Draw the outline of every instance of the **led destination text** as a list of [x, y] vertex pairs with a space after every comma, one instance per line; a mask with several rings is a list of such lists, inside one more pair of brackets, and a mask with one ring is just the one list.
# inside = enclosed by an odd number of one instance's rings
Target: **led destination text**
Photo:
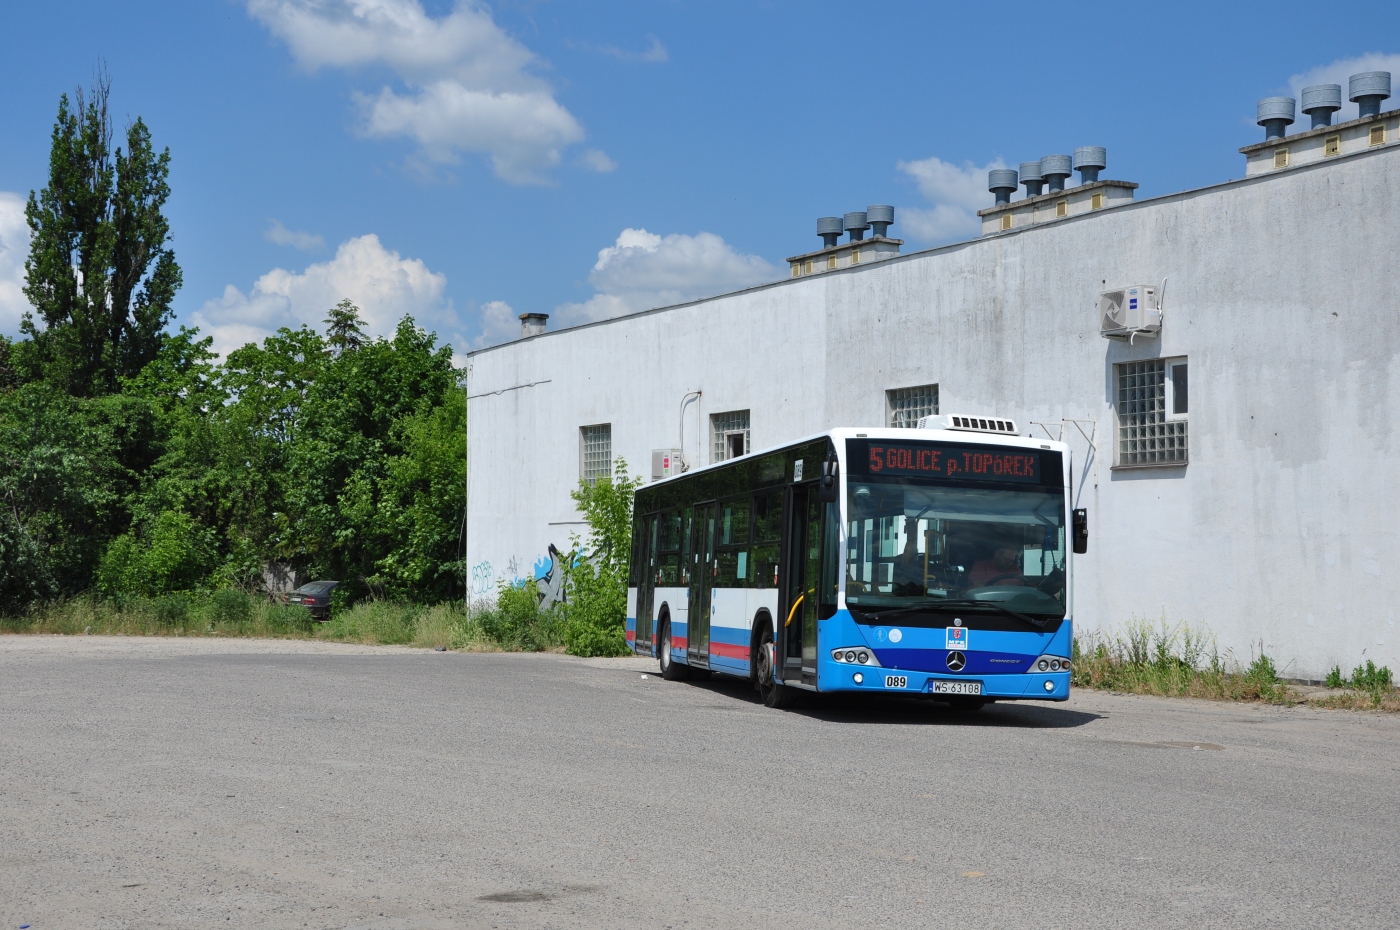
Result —
[[[891, 444], [868, 442], [868, 454], [856, 458], [856, 450], [852, 448], [852, 468], [873, 475], [910, 475], [964, 479], [1040, 483], [1040, 456], [1037, 452], [991, 450], [986, 447], [973, 448], [932, 444]], [[866, 468], [860, 469], [856, 462], [864, 464]]]

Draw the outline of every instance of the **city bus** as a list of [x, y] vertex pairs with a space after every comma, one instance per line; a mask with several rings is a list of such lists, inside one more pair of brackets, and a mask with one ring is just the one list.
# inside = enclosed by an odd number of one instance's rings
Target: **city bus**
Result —
[[782, 447], [756, 452], [643, 486], [636, 491], [625, 636], [635, 654], [654, 657], [667, 681], [721, 674], [750, 679], [770, 707], [789, 707], [806, 692], [891, 693], [929, 697], [971, 711], [995, 700], [1067, 700], [1070, 688], [1072, 571], [1069, 554], [1087, 549], [1086, 512], [1071, 509], [1069, 453], [1065, 443], [1018, 436], [1014, 422], [999, 418], [946, 415], [923, 418], [917, 428], [836, 429]]

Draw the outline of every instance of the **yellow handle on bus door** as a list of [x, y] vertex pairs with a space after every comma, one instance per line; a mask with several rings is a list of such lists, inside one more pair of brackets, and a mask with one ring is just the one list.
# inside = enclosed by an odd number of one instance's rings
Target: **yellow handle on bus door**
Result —
[[797, 610], [805, 598], [805, 594], [803, 594], [795, 601], [788, 615], [784, 625], [785, 627], [790, 626], [791, 621]]

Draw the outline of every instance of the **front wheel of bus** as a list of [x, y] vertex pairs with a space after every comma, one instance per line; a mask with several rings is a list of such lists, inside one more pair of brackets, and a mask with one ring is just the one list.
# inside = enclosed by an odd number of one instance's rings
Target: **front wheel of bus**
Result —
[[782, 709], [789, 708], [795, 705], [798, 697], [796, 690], [785, 686], [776, 681], [774, 670], [774, 638], [771, 628], [765, 625], [751, 659], [756, 672], [758, 686], [765, 705], [771, 708]]
[[661, 676], [664, 680], [671, 681], [682, 680], [686, 678], [687, 667], [673, 662], [671, 654], [671, 637], [669, 616], [662, 621], [658, 650]]

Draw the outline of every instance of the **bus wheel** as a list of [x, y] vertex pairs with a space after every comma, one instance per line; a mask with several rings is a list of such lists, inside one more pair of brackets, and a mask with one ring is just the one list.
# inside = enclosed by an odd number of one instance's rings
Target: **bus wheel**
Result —
[[669, 616], [662, 623], [658, 649], [661, 676], [664, 680], [673, 681], [682, 680], [686, 678], [687, 667], [673, 662], [671, 654], [671, 637]]
[[972, 697], [952, 697], [947, 701], [953, 712], [960, 714], [970, 714], [978, 712], [989, 702], [985, 699]]
[[775, 678], [773, 662], [775, 652], [772, 628], [765, 624], [751, 659], [756, 670], [757, 683], [765, 706], [782, 710], [796, 705], [798, 696], [796, 690], [778, 683]]

